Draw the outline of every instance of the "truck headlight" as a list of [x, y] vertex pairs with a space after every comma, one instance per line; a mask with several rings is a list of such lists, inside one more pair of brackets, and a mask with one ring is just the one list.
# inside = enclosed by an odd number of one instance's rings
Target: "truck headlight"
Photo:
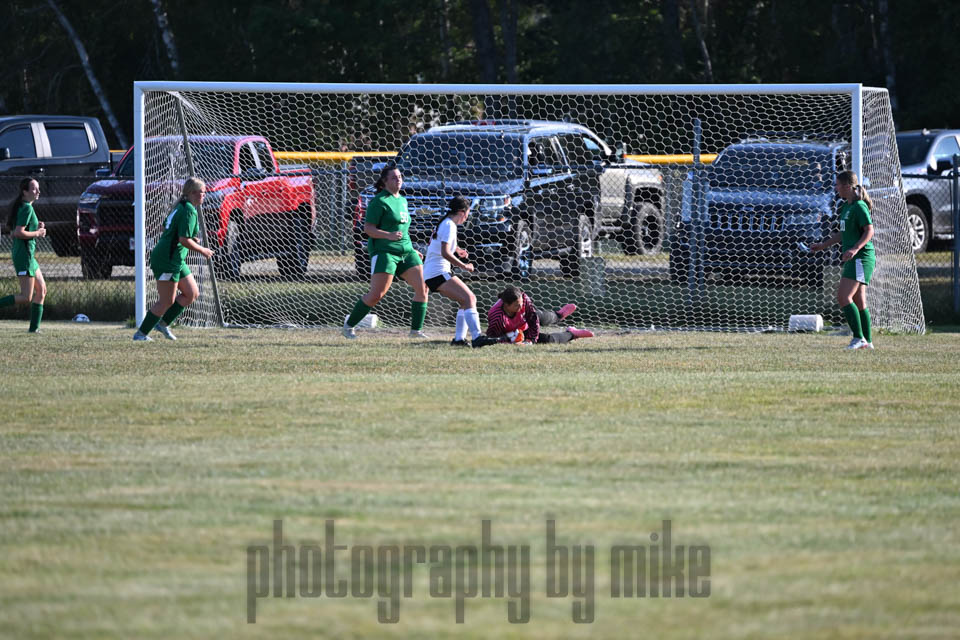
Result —
[[93, 209], [97, 208], [102, 196], [100, 194], [92, 193], [85, 193], [81, 195], [79, 201], [79, 205], [85, 206], [85, 207]]
[[487, 223], [499, 223], [505, 221], [507, 212], [514, 202], [519, 202], [519, 198], [513, 199], [508, 195], [504, 196], [486, 197], [479, 197], [474, 199], [472, 205], [477, 217], [478, 222]]

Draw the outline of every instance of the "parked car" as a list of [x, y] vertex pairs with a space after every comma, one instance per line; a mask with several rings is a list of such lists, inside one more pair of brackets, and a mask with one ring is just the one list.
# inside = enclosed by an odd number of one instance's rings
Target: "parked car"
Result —
[[836, 263], [835, 252], [811, 254], [800, 249], [800, 243], [809, 245], [827, 236], [835, 224], [840, 202], [834, 191], [836, 175], [849, 165], [849, 145], [841, 142], [747, 140], [724, 148], [709, 167], [691, 173], [684, 183], [680, 216], [676, 221], [669, 259], [669, 273], [672, 283], [688, 283], [692, 257], [696, 251], [705, 276], [714, 273], [730, 276], [736, 274], [798, 281], [803, 287], [822, 288], [825, 260]]
[[[214, 264], [220, 277], [237, 278], [243, 262], [275, 256], [280, 276], [295, 278], [305, 276], [314, 239], [316, 219], [314, 189], [311, 171], [304, 166], [278, 165], [269, 142], [261, 136], [192, 136], [189, 140], [196, 173], [207, 182], [207, 193], [201, 211], [211, 245], [217, 247]], [[91, 184], [81, 197], [77, 206], [75, 222], [80, 245], [82, 273], [87, 278], [109, 278], [113, 265], [134, 265], [134, 149], [129, 149], [115, 172], [107, 179]], [[171, 181], [154, 181], [145, 188], [178, 193], [180, 181], [172, 177], [181, 175], [184, 158], [182, 137], [155, 137], [146, 142], [147, 160], [155, 170], [159, 164], [171, 167]], [[180, 165], [180, 171], [172, 170], [173, 165]]]
[[[451, 196], [460, 195], [473, 200], [473, 215], [462, 228], [457, 242], [469, 251], [478, 271], [522, 278], [529, 277], [534, 258], [558, 258], [563, 275], [577, 276], [581, 258], [592, 255], [593, 242], [601, 233], [617, 236], [632, 253], [659, 252], [662, 242], [663, 177], [658, 169], [623, 159], [585, 126], [562, 122], [523, 120], [480, 120], [442, 125], [412, 136], [395, 159], [404, 176], [403, 194], [409, 202], [411, 240], [423, 251]], [[369, 274], [369, 259], [362, 227], [366, 205], [375, 194], [371, 186], [362, 192], [355, 214], [354, 231], [355, 264], [359, 275]]]
[[58, 256], [77, 255], [77, 245], [75, 219], [75, 209], [78, 197], [96, 176], [98, 171], [110, 168], [111, 156], [107, 141], [99, 121], [92, 117], [41, 115], [0, 116], [0, 177], [9, 177], [9, 193], [3, 195], [4, 200], [13, 200], [20, 176], [33, 176], [40, 183], [41, 197], [34, 206], [38, 217], [44, 223], [53, 249]]
[[932, 238], [953, 238], [952, 207], [952, 192], [948, 182], [919, 176], [939, 176], [948, 173], [953, 167], [953, 156], [960, 153], [960, 130], [923, 130], [899, 132], [896, 137], [903, 181], [904, 194], [907, 205], [907, 214], [913, 248], [915, 253], [925, 252]]

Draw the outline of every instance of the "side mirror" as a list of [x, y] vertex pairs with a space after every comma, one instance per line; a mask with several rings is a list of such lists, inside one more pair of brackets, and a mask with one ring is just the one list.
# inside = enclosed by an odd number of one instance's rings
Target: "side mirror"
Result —
[[5, 160], [9, 160], [11, 157], [10, 149], [6, 147], [2, 147], [4, 148], [0, 148], [0, 161]]
[[938, 175], [953, 168], [953, 163], [952, 159], [948, 158], [944, 158], [940, 159], [937, 159], [935, 168], [932, 171], [928, 169], [928, 173], [934, 173]]

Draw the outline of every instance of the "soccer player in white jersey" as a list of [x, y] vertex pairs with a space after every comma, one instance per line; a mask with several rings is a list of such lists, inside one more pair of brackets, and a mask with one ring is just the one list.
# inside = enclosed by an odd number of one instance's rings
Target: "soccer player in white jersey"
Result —
[[472, 347], [477, 348], [496, 343], [496, 339], [490, 338], [483, 334], [480, 327], [479, 315], [476, 309], [476, 297], [463, 281], [451, 272], [453, 265], [467, 272], [473, 272], [474, 268], [473, 264], [464, 261], [469, 256], [465, 250], [457, 246], [457, 227], [466, 221], [470, 213], [471, 205], [463, 196], [457, 196], [451, 199], [447, 213], [435, 228], [426, 255], [423, 269], [425, 282], [430, 292], [436, 292], [457, 302], [459, 306], [456, 322], [455, 336], [451, 344], [455, 346], [468, 346], [466, 336], [469, 329]]

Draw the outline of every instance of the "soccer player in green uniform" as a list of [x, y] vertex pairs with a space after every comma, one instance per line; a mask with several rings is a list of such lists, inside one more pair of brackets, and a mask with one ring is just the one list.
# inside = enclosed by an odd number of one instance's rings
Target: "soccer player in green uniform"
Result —
[[208, 258], [212, 257], [213, 251], [200, 245], [196, 240], [199, 232], [198, 213], [206, 191], [204, 182], [197, 178], [190, 178], [184, 183], [181, 198], [174, 210], [166, 218], [161, 236], [150, 255], [150, 263], [158, 287], [158, 299], [146, 314], [139, 328], [132, 338], [136, 341], [150, 341], [149, 333], [156, 327], [168, 340], [176, 340], [169, 327], [176, 319], [199, 295], [199, 289], [186, 262], [188, 251], [192, 250]]
[[408, 231], [410, 220], [406, 198], [399, 195], [403, 182], [400, 170], [389, 163], [381, 172], [376, 184], [377, 193], [367, 206], [364, 222], [364, 232], [368, 237], [368, 248], [371, 258], [371, 279], [370, 290], [358, 300], [343, 326], [343, 335], [348, 338], [356, 338], [355, 327], [386, 294], [396, 274], [410, 284], [414, 291], [414, 296], [411, 309], [411, 338], [428, 338], [422, 330], [427, 309], [427, 289], [423, 276], [422, 258], [412, 245]]
[[871, 217], [872, 201], [853, 171], [844, 171], [838, 175], [836, 187], [838, 193], [846, 202], [840, 210], [839, 230], [822, 242], [811, 245], [813, 251], [822, 250], [840, 242], [842, 269], [837, 296], [837, 300], [852, 331], [853, 337], [847, 350], [872, 349], [872, 322], [867, 303], [866, 289], [872, 277], [875, 265], [875, 255], [872, 240], [874, 229]]
[[36, 239], [46, 236], [45, 224], [38, 220], [32, 204], [39, 198], [40, 190], [38, 182], [31, 178], [25, 178], [20, 182], [18, 195], [11, 204], [7, 224], [13, 237], [12, 258], [14, 269], [19, 281], [21, 292], [16, 295], [10, 295], [0, 298], [0, 307], [16, 304], [31, 304], [29, 332], [36, 333], [40, 327], [46, 290], [45, 281], [35, 257]]

